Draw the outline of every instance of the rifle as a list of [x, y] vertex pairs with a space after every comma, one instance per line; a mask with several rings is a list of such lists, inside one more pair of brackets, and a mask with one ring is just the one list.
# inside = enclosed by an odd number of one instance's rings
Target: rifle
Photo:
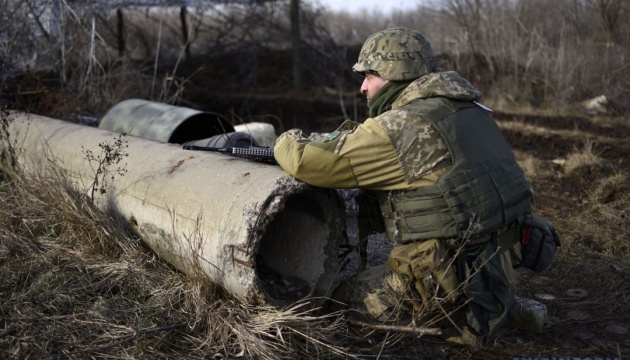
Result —
[[248, 147], [232, 147], [220, 148], [190, 145], [184, 145], [183, 150], [195, 150], [217, 152], [237, 157], [275, 165], [278, 165], [274, 157], [274, 153], [273, 148], [252, 146]]

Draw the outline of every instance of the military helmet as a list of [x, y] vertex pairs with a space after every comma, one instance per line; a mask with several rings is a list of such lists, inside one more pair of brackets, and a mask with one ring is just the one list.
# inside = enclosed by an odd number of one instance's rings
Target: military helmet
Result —
[[420, 32], [405, 28], [390, 28], [371, 35], [362, 46], [357, 63], [353, 67], [353, 71], [362, 75], [369, 72], [375, 72], [385, 80], [397, 81], [412, 80], [423, 76], [436, 70], [436, 59], [430, 44]]

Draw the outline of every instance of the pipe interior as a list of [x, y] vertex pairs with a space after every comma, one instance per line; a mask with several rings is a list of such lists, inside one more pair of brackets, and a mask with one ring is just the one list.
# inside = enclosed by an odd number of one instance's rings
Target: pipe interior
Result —
[[235, 131], [234, 130], [233, 126], [219, 114], [211, 113], [198, 113], [182, 122], [173, 132], [169, 138], [168, 142], [171, 143], [181, 144], [189, 141], [212, 137], [214, 135], [227, 133]]
[[[325, 207], [319, 202], [323, 200], [311, 194], [295, 194], [288, 199], [282, 212], [278, 213], [267, 227], [265, 234], [261, 240], [259, 249], [256, 255], [256, 270], [264, 291], [271, 298], [280, 303], [290, 302], [303, 298], [316, 292], [318, 283], [322, 284], [322, 277], [330, 277], [334, 271], [326, 268], [331, 260], [332, 249], [331, 245], [336, 233], [334, 226], [335, 221], [330, 221], [331, 215], [324, 212]], [[328, 283], [329, 279], [324, 279], [323, 283]]]

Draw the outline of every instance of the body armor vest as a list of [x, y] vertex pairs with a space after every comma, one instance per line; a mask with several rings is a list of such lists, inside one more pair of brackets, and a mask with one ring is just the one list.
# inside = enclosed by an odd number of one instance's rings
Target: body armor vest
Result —
[[401, 108], [411, 114], [406, 121], [430, 121], [440, 133], [450, 152], [452, 159], [452, 166], [438, 180], [434, 185], [415, 189], [377, 192], [381, 209], [390, 241], [401, 243], [436, 238], [474, 238], [491, 233], [508, 225], [524, 213], [531, 211], [531, 193], [526, 179], [511, 150], [493, 119], [482, 108], [471, 102], [457, 101], [442, 97], [416, 100]]

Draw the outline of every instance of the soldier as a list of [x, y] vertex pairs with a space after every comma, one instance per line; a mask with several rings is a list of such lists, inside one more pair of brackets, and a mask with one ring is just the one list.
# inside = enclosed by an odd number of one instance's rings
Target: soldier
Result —
[[[404, 28], [392, 28], [375, 33], [365, 41], [353, 71], [364, 77], [361, 90], [368, 100], [369, 118], [362, 123], [347, 121], [323, 139], [309, 141], [299, 129], [289, 130], [279, 137], [274, 147], [275, 157], [280, 166], [295, 178], [318, 187], [333, 188], [358, 188], [364, 190], [359, 206], [361, 214], [376, 214], [370, 223], [372, 232], [385, 232], [394, 245], [386, 264], [369, 269], [342, 283], [332, 297], [371, 320], [400, 322], [417, 321], [442, 327], [445, 333], [459, 341], [490, 334], [504, 325], [515, 300], [512, 258], [518, 251], [518, 223], [531, 209], [532, 196], [524, 175], [487, 108], [477, 102], [482, 95], [473, 85], [455, 72], [438, 69], [433, 51], [428, 41], [419, 32]], [[377, 205], [377, 212], [371, 211], [370, 203]]]

